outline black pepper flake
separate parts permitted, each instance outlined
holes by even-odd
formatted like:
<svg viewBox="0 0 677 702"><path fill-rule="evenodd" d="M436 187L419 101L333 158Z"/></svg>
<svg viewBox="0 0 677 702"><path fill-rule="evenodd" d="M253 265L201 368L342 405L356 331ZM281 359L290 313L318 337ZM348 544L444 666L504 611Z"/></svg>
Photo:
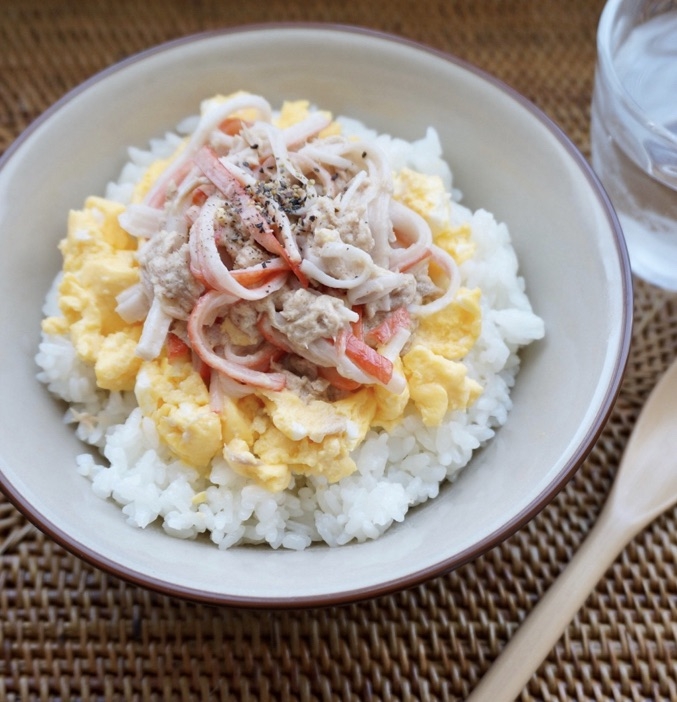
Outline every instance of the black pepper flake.
<svg viewBox="0 0 677 702"><path fill-rule="evenodd" d="M334 173L331 177L332 182L333 181L336 181L338 177L338 173Z"/></svg>
<svg viewBox="0 0 677 702"><path fill-rule="evenodd" d="M362 154L362 158L366 158L367 157L367 153L365 150Z"/></svg>
<svg viewBox="0 0 677 702"><path fill-rule="evenodd" d="M318 218L314 215L310 215L309 218L310 221L313 222Z"/></svg>
<svg viewBox="0 0 677 702"><path fill-rule="evenodd" d="M254 144L250 147L254 150L255 150L259 148L259 144L257 143L258 144Z"/></svg>

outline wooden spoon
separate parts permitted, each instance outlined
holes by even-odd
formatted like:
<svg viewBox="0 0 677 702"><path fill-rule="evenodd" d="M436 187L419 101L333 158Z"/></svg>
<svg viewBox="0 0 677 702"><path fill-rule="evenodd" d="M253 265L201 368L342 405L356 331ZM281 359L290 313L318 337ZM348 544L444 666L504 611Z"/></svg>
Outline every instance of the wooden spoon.
<svg viewBox="0 0 677 702"><path fill-rule="evenodd" d="M534 608L469 697L466 702L514 700L543 661L603 575L629 541L654 519L677 502L677 361L674 361L650 395L639 417L628 443L612 488L598 520L569 564Z"/></svg>

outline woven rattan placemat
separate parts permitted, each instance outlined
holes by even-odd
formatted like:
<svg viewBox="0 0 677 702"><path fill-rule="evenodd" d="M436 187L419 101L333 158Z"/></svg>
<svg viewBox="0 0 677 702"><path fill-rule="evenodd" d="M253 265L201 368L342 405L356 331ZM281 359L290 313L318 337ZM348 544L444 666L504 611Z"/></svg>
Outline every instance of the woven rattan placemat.
<svg viewBox="0 0 677 702"><path fill-rule="evenodd" d="M628 373L610 422L584 466L551 505L516 535L475 562L409 591L340 608L274 613L202 606L155 595L106 575L74 558L32 526L0 496L0 699L273 700L463 700L543 592L565 566L598 515L635 417L651 388L677 349L677 297L636 283L636 327ZM246 3L229 0L117 0L2 0L0 7L0 149L6 148L21 130L67 90L117 60L162 41L202 30L253 22L311 20L362 25L400 34L467 59L512 84L556 120L586 155L594 59L594 35L602 0L430 0L408 1L270 0ZM677 512L673 510L659 519L625 549L523 692L521 700L634 700L677 699Z"/></svg>

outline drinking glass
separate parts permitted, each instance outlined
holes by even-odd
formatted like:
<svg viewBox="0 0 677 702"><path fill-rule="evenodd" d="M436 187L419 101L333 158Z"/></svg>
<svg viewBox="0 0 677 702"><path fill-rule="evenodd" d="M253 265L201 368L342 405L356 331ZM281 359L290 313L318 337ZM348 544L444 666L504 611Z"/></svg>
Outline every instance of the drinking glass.
<svg viewBox="0 0 677 702"><path fill-rule="evenodd" d="M597 32L597 61L591 112L591 141L592 163L613 204L623 228L633 272L649 282L670 290L677 290L677 0L608 0L601 15Z"/></svg>

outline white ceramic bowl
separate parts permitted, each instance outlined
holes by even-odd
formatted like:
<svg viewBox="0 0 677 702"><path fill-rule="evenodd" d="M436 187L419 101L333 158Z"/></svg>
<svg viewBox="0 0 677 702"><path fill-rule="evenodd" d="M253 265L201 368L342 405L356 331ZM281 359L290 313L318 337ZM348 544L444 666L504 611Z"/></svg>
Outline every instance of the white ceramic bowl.
<svg viewBox="0 0 677 702"><path fill-rule="evenodd" d="M528 102L500 82L458 60L396 38L345 28L306 25L251 27L187 38L147 51L101 73L60 100L19 138L0 163L0 287L1 328L4 340L0 370L0 485L10 500L51 537L87 561L131 581L162 592L209 602L278 607L344 602L413 585L472 559L514 532L541 509L575 472L601 431L616 396L627 358L631 320L631 279L621 232L607 199L586 162L558 128ZM436 126L467 206L487 208L510 227L532 303L546 323L547 337L524 352L509 419L488 448L476 456L459 481L376 541L333 549L317 546L300 553L248 547L221 551L211 544L177 540L154 528L139 531L125 524L118 506L96 499L87 480L76 473L74 459L83 448L62 420L63 409L37 380L33 359L39 339L42 300L61 263L56 244L63 235L68 208L79 207L86 195L101 193L126 160L126 145L142 146L193 112L203 97L242 88L264 95L276 106L285 98L305 97L337 114L352 115L378 130L411 139L420 137L428 125Z"/></svg>

